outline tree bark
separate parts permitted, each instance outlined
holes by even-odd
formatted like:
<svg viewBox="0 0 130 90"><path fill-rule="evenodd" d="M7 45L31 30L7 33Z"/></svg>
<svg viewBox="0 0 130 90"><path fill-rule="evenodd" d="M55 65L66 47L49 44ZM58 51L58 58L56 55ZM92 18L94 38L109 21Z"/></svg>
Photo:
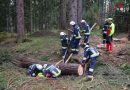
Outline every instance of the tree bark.
<svg viewBox="0 0 130 90"><path fill-rule="evenodd" d="M77 16L78 5L77 7L78 3L77 5L77 0L69 0L70 9L69 14L70 19L68 20L72 21L72 20L76 22L76 24L78 20L77 19L78 14Z"/></svg>
<svg viewBox="0 0 130 90"><path fill-rule="evenodd" d="M24 38L25 35L24 30L24 5L23 0L16 0L16 6L17 20L17 30L18 38L18 42L22 42Z"/></svg>
<svg viewBox="0 0 130 90"><path fill-rule="evenodd" d="M32 10L33 12L32 8L33 10L32 5L32 0L30 0L30 33L34 32L33 31L33 17Z"/></svg>
<svg viewBox="0 0 130 90"><path fill-rule="evenodd" d="M128 30L129 36L128 34L128 39L130 42L130 24L128 24Z"/></svg>
<svg viewBox="0 0 130 90"><path fill-rule="evenodd" d="M83 67L79 64L73 64L69 63L68 65L68 63L64 64L66 63L63 63L56 65L59 66L60 70L61 68L62 74L63 75L79 75L77 76L83 75ZM56 63L52 63L38 60L30 58L21 58L21 59L13 61L14 64L19 65L22 67L27 68L31 65L34 64L38 63L36 64L43 64L41 65L46 64L54 64Z"/></svg>
<svg viewBox="0 0 130 90"><path fill-rule="evenodd" d="M80 23L80 22L82 19L82 0L78 0L77 3L77 8L78 6L77 11L77 18L78 20L77 19L79 25Z"/></svg>
<svg viewBox="0 0 130 90"><path fill-rule="evenodd" d="M60 28L62 29L66 29L66 15L67 11L66 0L60 0Z"/></svg>

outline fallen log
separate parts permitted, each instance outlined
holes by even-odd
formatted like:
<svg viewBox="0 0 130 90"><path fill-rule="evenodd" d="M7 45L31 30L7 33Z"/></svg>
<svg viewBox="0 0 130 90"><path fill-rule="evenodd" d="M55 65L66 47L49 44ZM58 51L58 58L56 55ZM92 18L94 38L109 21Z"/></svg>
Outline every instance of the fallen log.
<svg viewBox="0 0 130 90"><path fill-rule="evenodd" d="M128 43L128 39L129 38L125 37L120 39L116 38L113 38L114 42L127 43Z"/></svg>
<svg viewBox="0 0 130 90"><path fill-rule="evenodd" d="M61 70L61 74L64 75L79 75L77 76L83 75L83 67L79 64L65 63L60 63L57 65ZM14 61L12 62L21 66L21 67L28 68L30 65L38 63L36 64L54 64L56 63L52 63L38 60L30 58L22 58L18 60L16 62Z"/></svg>

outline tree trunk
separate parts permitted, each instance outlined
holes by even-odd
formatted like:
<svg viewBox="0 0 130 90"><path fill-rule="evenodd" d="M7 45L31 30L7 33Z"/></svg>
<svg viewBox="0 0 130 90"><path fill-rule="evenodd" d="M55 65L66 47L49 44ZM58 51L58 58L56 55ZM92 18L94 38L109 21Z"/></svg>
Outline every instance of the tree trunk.
<svg viewBox="0 0 130 90"><path fill-rule="evenodd" d="M68 63L64 64L66 63L63 63L56 65L59 66L60 70L61 68L62 74L63 75L79 75L77 76L82 75L83 75L83 67L79 64L73 64L69 63L68 65ZM43 64L41 65L46 64L54 64L56 63L51 63L43 61L37 60L30 58L21 58L21 59L13 61L14 64L19 65L25 68L28 68L30 65L38 63L36 64Z"/></svg>
<svg viewBox="0 0 130 90"><path fill-rule="evenodd" d="M71 21L72 20L76 22L76 24L78 20L77 19L78 14L77 16L78 13L77 12L78 7L76 6L78 5L77 2L79 0L69 0L70 9L69 14L69 18L70 16L69 20Z"/></svg>
<svg viewBox="0 0 130 90"><path fill-rule="evenodd" d="M82 0L78 0L77 3L77 8L78 6L77 11L77 18L78 20L77 19L79 25L80 23L80 22L82 19Z"/></svg>
<svg viewBox="0 0 130 90"><path fill-rule="evenodd" d="M66 4L66 0L60 0L60 28L62 29L66 29L66 17L67 9Z"/></svg>
<svg viewBox="0 0 130 90"><path fill-rule="evenodd" d="M18 38L18 42L22 42L22 40L23 40L25 35L24 30L24 5L23 0L16 0L16 8L17 12L16 10L17 16L17 30Z"/></svg>
<svg viewBox="0 0 130 90"><path fill-rule="evenodd" d="M130 42L130 24L128 24L128 30L129 36L128 34L128 39Z"/></svg>
<svg viewBox="0 0 130 90"><path fill-rule="evenodd" d="M32 8L33 10L32 5L32 0L30 0L30 33L34 32L33 31L33 19Z"/></svg>

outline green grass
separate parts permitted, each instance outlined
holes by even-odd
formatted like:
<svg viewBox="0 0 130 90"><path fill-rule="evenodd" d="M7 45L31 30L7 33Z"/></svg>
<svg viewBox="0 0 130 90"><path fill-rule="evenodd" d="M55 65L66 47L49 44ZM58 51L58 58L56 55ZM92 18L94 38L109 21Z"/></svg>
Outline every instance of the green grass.
<svg viewBox="0 0 130 90"><path fill-rule="evenodd" d="M0 73L0 90L4 90L6 87L7 81L5 79L4 75Z"/></svg>
<svg viewBox="0 0 130 90"><path fill-rule="evenodd" d="M122 71L126 74L130 75L130 65L128 64L122 64L120 67Z"/></svg>
<svg viewBox="0 0 130 90"><path fill-rule="evenodd" d="M102 30L96 28L92 30L91 35L96 36L102 36L101 31Z"/></svg>
<svg viewBox="0 0 130 90"><path fill-rule="evenodd" d="M7 62L11 60L12 58L12 57L11 53L7 50L0 50L0 63L5 62Z"/></svg>
<svg viewBox="0 0 130 90"><path fill-rule="evenodd" d="M45 37L29 37L29 39L33 41L30 42L20 43L17 48L16 51L20 53L33 52L33 53L40 50L52 49L52 51L58 48L59 46L59 42L60 44L59 38L55 36L49 36Z"/></svg>
<svg viewBox="0 0 130 90"><path fill-rule="evenodd" d="M48 61L50 57L48 56L41 56L39 59L42 61Z"/></svg>
<svg viewBox="0 0 130 90"><path fill-rule="evenodd" d="M0 42L6 39L11 37L15 37L17 35L15 33L5 32L0 32Z"/></svg>

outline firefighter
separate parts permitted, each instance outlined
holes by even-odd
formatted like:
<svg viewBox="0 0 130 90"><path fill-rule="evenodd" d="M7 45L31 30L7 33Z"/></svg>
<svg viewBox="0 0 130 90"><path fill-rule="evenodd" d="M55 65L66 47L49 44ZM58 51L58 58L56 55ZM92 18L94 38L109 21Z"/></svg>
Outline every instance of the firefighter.
<svg viewBox="0 0 130 90"><path fill-rule="evenodd" d="M90 27L86 21L85 20L81 20L81 23L84 30L82 31L84 34L84 46L87 45L89 45L89 41L90 31L91 33Z"/></svg>
<svg viewBox="0 0 130 90"><path fill-rule="evenodd" d="M38 76L42 77L43 76L42 72L42 68L43 68L41 64L33 64L29 66L28 73L30 75L33 77L37 77Z"/></svg>
<svg viewBox="0 0 130 90"><path fill-rule="evenodd" d="M88 62L89 62L88 65L88 72L86 73L88 81L89 80L93 80L93 73L96 60L99 55L99 53L96 48L90 47L88 46L90 45L86 45L84 48L84 55L81 63L84 68L86 66L84 65Z"/></svg>
<svg viewBox="0 0 130 90"><path fill-rule="evenodd" d="M112 52L113 48L113 35L115 31L115 25L112 21L113 19L112 18L108 18L108 22L110 25L107 30L107 37L106 41L107 43L106 47L107 51Z"/></svg>
<svg viewBox="0 0 130 90"><path fill-rule="evenodd" d="M67 33L64 32L60 32L60 38L62 46L62 59L64 60L66 56L67 52L67 50L69 42L69 36L65 34Z"/></svg>
<svg viewBox="0 0 130 90"><path fill-rule="evenodd" d="M71 49L72 53L77 54L78 54L79 50L79 43L81 38L80 31L80 27L73 21L71 21L70 24L73 28L72 34L72 38L70 42Z"/></svg>
<svg viewBox="0 0 130 90"><path fill-rule="evenodd" d="M45 64L44 63L43 68L42 72L43 70L43 75L48 78L54 78L58 77L61 73L61 70L56 66L52 64L48 65L50 64Z"/></svg>
<svg viewBox="0 0 130 90"><path fill-rule="evenodd" d="M106 47L106 42L107 34L107 30L109 26L108 20L104 20L106 21L103 27L102 32L103 39L102 46Z"/></svg>

